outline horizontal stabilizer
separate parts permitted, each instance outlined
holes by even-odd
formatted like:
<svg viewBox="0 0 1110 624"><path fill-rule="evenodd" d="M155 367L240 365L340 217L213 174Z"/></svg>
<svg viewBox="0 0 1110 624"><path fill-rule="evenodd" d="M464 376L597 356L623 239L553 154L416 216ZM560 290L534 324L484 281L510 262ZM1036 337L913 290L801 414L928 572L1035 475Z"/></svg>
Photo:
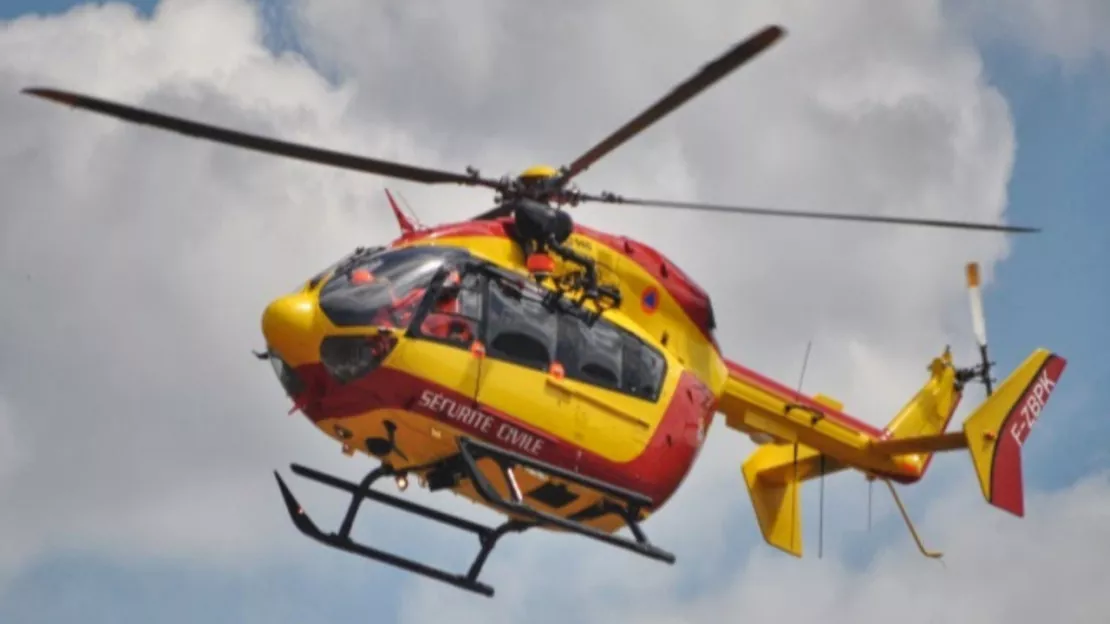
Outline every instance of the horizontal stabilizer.
<svg viewBox="0 0 1110 624"><path fill-rule="evenodd" d="M743 474L761 532L767 543L797 557L802 556L802 511L800 505L800 491L803 481L843 469L840 464L825 456L822 467L822 455L813 448L799 444L765 444L758 447L743 464Z"/></svg>
<svg viewBox="0 0 1110 624"><path fill-rule="evenodd" d="M800 503L800 482L791 480L781 484L770 483L760 478L757 472L751 468L749 464L745 464L743 469L746 482L760 529L765 540L771 545L799 558L802 553Z"/></svg>
<svg viewBox="0 0 1110 624"><path fill-rule="evenodd" d="M898 455L941 452L967 448L967 438L963 432L951 432L935 435L916 436L904 438L874 441L871 445L872 450L893 456Z"/></svg>

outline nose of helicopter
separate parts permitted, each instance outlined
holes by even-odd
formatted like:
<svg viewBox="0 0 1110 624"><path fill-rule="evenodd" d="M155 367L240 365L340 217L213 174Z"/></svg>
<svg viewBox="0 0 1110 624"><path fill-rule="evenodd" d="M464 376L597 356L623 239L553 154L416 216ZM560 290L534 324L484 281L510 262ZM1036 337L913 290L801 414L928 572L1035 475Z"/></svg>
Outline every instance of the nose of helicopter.
<svg viewBox="0 0 1110 624"><path fill-rule="evenodd" d="M318 359L318 341L314 330L315 318L317 307L312 298L305 294L298 293L282 297L271 302L265 309L262 315L262 332L268 347L276 352L289 364L294 366Z"/></svg>

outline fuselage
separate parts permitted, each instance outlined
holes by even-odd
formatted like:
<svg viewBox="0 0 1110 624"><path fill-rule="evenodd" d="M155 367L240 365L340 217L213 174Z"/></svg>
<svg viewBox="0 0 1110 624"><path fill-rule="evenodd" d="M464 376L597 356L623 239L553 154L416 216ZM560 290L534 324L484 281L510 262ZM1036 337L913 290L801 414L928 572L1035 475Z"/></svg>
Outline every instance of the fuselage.
<svg viewBox="0 0 1110 624"><path fill-rule="evenodd" d="M400 468L411 466L432 489L447 487L478 501L471 488L440 469L421 471L456 454L455 436L474 436L521 454L647 495L659 507L671 496L693 466L729 372L714 343L712 306L704 291L657 251L639 242L577 226L567 245L597 262L600 280L619 287L623 303L589 324L574 314L543 304L550 291L530 278L522 251L510 236L512 219L467 222L407 233L385 247L360 251L308 281L301 290L274 301L263 314L263 333L283 386L302 412L349 453L364 452ZM546 481L540 474L521 476L521 488L530 504L604 528L621 526L596 514L597 496L591 492ZM560 264L553 277L574 268Z"/></svg>

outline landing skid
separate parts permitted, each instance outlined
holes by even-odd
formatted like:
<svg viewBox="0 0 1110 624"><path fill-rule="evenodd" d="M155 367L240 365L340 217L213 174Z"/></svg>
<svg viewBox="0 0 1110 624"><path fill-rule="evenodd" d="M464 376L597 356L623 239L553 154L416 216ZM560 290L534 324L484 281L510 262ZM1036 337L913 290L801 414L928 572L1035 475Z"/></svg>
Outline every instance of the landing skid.
<svg viewBox="0 0 1110 624"><path fill-rule="evenodd" d="M371 559L489 597L494 596L494 588L478 580L483 565L501 537L537 526L556 527L671 564L675 561L674 555L651 545L639 525L640 512L652 502L642 495L593 479L472 439L460 437L458 441L459 454L430 467L453 465L461 469L461 477L470 479L479 495L493 506L515 516L497 527L490 527L371 489L374 483L383 477L403 474L413 469L396 469L386 463L373 470L358 485L294 463L291 467L293 472L303 477L351 494L348 510L338 532L325 533L319 529L300 505L276 470L275 475L289 514L295 526L305 535L328 546ZM362 501L368 499L475 534L479 538L480 549L466 574L453 573L410 559L358 543L351 539L350 533ZM571 517L562 517L538 510L525 503L517 485L513 470L518 465L546 473L550 476L596 490L608 497L589 510L589 518L613 513L622 518L632 533L634 540L599 531ZM491 459L499 465L511 498L503 498L476 465L483 458Z"/></svg>

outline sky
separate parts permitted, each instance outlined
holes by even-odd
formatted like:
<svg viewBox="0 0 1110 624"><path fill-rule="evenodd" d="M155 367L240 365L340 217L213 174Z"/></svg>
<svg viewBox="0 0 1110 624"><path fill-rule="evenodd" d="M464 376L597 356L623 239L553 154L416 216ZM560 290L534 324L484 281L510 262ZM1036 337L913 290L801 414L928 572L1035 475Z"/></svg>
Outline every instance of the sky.
<svg viewBox="0 0 1110 624"><path fill-rule="evenodd" d="M1110 225L1100 200L1108 192L1110 12L1097 0L956 3L942 0L706 3L697 13L667 2L560 3L557 13L509 2L393 4L330 0L254 4L245 0L170 0L125 4L17 0L0 4L0 189L0 287L9 303L0 312L0 446L0 622L426 622L575 621L699 622L714 619L945 622L1103 622L1110 600L1110 469L1106 351ZM431 189L209 145L57 107L17 93L29 85L68 88L283 138L448 169L475 165L494 175L571 159L726 47L771 22L788 29L780 45L582 175L582 187L648 196L812 209L997 221L1044 227L1044 233L1023 237L611 208L581 208L580 222L642 239L670 256L714 294L722 347L730 357L787 382L796 381L807 341L814 341L803 389L835 396L864 421L884 424L925 379L925 365L948 344L965 363L975 353L962 270L969 259L983 264L988 331L1000 377L1040 345L1068 357L1069 369L1024 450L1028 513L1020 520L984 504L966 455L940 457L921 484L900 491L928 547L946 552L945 565L920 557L885 490L876 487L868 532L868 487L853 474L826 480L822 557L816 559L818 487L805 489L806 559L787 558L761 543L739 469L753 444L717 423L697 466L673 501L644 526L654 541L678 555L672 567L559 534L506 538L483 572L499 593L492 601L310 544L289 526L270 472L294 461L356 478L370 461L348 458L289 409L269 368L248 353L260 347L259 316L265 304L358 245L385 242L397 234L381 189L400 190L426 224L464 218L486 209L489 198L472 189ZM376 509L356 529L372 541L450 566L464 566L474 548L431 526ZM320 524L339 521L343 500L293 484ZM487 521L492 516L454 498L411 495ZM958 419L982 398L973 388Z"/></svg>

